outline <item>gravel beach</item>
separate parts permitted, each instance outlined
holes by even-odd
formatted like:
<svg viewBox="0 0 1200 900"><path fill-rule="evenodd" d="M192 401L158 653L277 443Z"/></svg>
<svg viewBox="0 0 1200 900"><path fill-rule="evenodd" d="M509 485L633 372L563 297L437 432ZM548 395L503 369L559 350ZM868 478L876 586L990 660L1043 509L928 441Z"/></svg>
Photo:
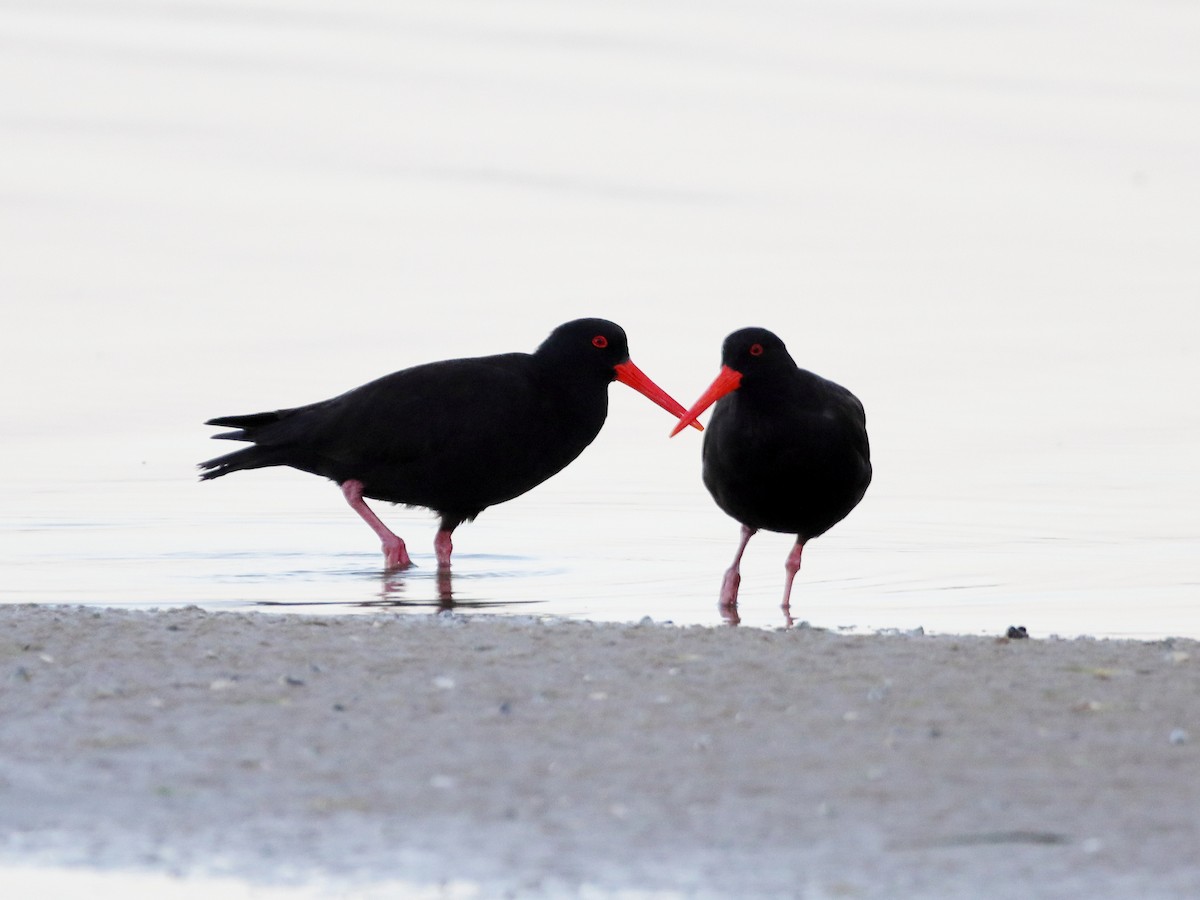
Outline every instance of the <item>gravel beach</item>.
<svg viewBox="0 0 1200 900"><path fill-rule="evenodd" d="M787 631L590 623L445 614L312 616L172 610L130 611L23 605L0 608L0 864L123 868L189 879L222 874L265 888L323 885L329 893L354 896L395 880L439 889L446 896L943 897L1180 897L1200 895L1200 645L1186 640L1143 642L907 634L848 635L801 627Z"/></svg>

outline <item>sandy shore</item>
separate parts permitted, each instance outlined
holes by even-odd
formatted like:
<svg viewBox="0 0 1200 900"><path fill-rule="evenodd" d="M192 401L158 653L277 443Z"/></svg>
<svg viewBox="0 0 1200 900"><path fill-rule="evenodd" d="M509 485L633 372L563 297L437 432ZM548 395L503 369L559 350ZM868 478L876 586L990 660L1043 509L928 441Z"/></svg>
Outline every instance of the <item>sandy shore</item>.
<svg viewBox="0 0 1200 900"><path fill-rule="evenodd" d="M1139 642L900 635L848 636L804 628L785 631L608 625L489 617L388 615L309 616L0 606L0 862L123 866L177 874L225 873L262 884L299 883L368 889L390 879L452 886L446 896L666 895L740 897L1200 897L1200 646L1190 641Z"/></svg>

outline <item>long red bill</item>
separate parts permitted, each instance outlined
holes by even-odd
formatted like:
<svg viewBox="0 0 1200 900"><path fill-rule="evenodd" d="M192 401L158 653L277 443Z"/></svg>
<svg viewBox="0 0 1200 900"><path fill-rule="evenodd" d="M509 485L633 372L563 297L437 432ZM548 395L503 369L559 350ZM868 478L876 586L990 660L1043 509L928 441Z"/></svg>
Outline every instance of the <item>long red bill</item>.
<svg viewBox="0 0 1200 900"><path fill-rule="evenodd" d="M673 437L689 425L697 425L696 418L722 397L738 388L742 379L741 373L727 366L723 366L716 378L704 393L683 415L669 436Z"/></svg>
<svg viewBox="0 0 1200 900"><path fill-rule="evenodd" d="M615 366L617 380L639 392L664 409L677 417L683 415L685 411L683 406L657 385L630 360ZM702 430L702 426L697 423L693 423L698 429Z"/></svg>

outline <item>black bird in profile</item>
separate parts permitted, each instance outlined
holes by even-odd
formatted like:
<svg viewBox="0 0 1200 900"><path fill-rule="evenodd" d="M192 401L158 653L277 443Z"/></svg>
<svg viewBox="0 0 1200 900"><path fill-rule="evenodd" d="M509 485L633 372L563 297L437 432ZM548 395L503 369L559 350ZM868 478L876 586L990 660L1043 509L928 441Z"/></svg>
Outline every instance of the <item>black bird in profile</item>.
<svg viewBox="0 0 1200 900"><path fill-rule="evenodd" d="M722 367L716 379L671 432L675 435L716 402L702 448L703 482L720 508L742 525L741 543L722 584L721 607L735 623L741 559L750 537L759 529L798 535L787 561L783 608L790 624L790 594L805 543L840 522L860 502L872 478L864 407L848 389L798 367L780 338L764 328L745 328L728 335L722 347Z"/></svg>
<svg viewBox="0 0 1200 900"><path fill-rule="evenodd" d="M632 363L624 330L610 321L588 317L558 326L533 354L517 353L433 362L390 374L329 400L295 408L210 419L206 424L239 429L213 437L250 442L254 445L201 463L205 480L246 469L285 465L338 482L346 501L380 537L387 569L412 566L403 540L393 533L363 501L367 498L431 509L442 518L434 544L439 568L449 567L454 529L487 508L527 492L567 466L594 440L607 418L607 385L619 379L678 417L685 410Z"/></svg>

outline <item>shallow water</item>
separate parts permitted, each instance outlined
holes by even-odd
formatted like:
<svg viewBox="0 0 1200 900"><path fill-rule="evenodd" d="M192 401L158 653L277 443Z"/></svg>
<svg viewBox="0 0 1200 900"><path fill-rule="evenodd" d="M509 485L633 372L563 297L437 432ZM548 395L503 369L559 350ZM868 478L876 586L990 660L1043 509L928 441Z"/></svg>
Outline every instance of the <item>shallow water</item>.
<svg viewBox="0 0 1200 900"><path fill-rule="evenodd" d="M292 472L256 472L198 485L191 466L214 453L203 419L317 400L394 369L434 358L532 348L561 320L603 314L628 328L635 362L687 405L711 380L724 334L751 323L779 331L801 364L851 386L867 406L877 477L860 510L808 548L792 611L817 626L999 632L1021 623L1033 634L1200 635L1197 316L1200 222L1198 13L1112 4L1093 16L999 4L964 9L762 5L739 15L670 4L571 11L533 2L502 13L459 5L164 4L7 4L1 15L4 79L25 87L0 99L5 411L0 428L0 601L427 614L446 605L485 612L720 624L715 597L738 534L699 485L699 434L667 440L668 417L617 385L607 430L574 466L539 489L459 529L450 585L432 567L433 520L421 511L379 510L408 542L419 567L398 577L381 574L374 539L329 484ZM777 627L788 537L762 534L752 542L743 567L742 624Z"/></svg>
<svg viewBox="0 0 1200 900"><path fill-rule="evenodd" d="M650 416L647 454L619 445L633 428L618 423L568 471L525 497L489 510L457 531L452 576L438 574L431 544L437 521L425 512L377 504L381 513L408 542L417 567L401 573L384 573L375 537L345 505L333 484L291 471L242 473L202 485L169 457L202 442L165 444L121 481L83 472L34 487L27 483L8 488L3 508L24 510L0 519L4 533L0 600L150 607L193 603L207 608L339 613L383 610L429 614L440 610L565 616L602 620L720 624L716 593L737 541L737 526L714 506L696 477L698 437L685 447L665 440L658 417ZM1083 511L1051 521L1030 522L1020 501L922 503L923 518L907 522L908 500L889 496L885 479L843 524L809 545L793 599L794 616L823 627L894 628L997 633L1019 623L1039 637L1052 633L1139 636L1198 634L1190 541L1181 515L1176 535L1152 506L1143 524L1157 523L1158 531L1130 537L1119 523L1096 522ZM777 627L785 623L778 606L790 538L764 532L754 537L744 561L740 614L743 625Z"/></svg>

